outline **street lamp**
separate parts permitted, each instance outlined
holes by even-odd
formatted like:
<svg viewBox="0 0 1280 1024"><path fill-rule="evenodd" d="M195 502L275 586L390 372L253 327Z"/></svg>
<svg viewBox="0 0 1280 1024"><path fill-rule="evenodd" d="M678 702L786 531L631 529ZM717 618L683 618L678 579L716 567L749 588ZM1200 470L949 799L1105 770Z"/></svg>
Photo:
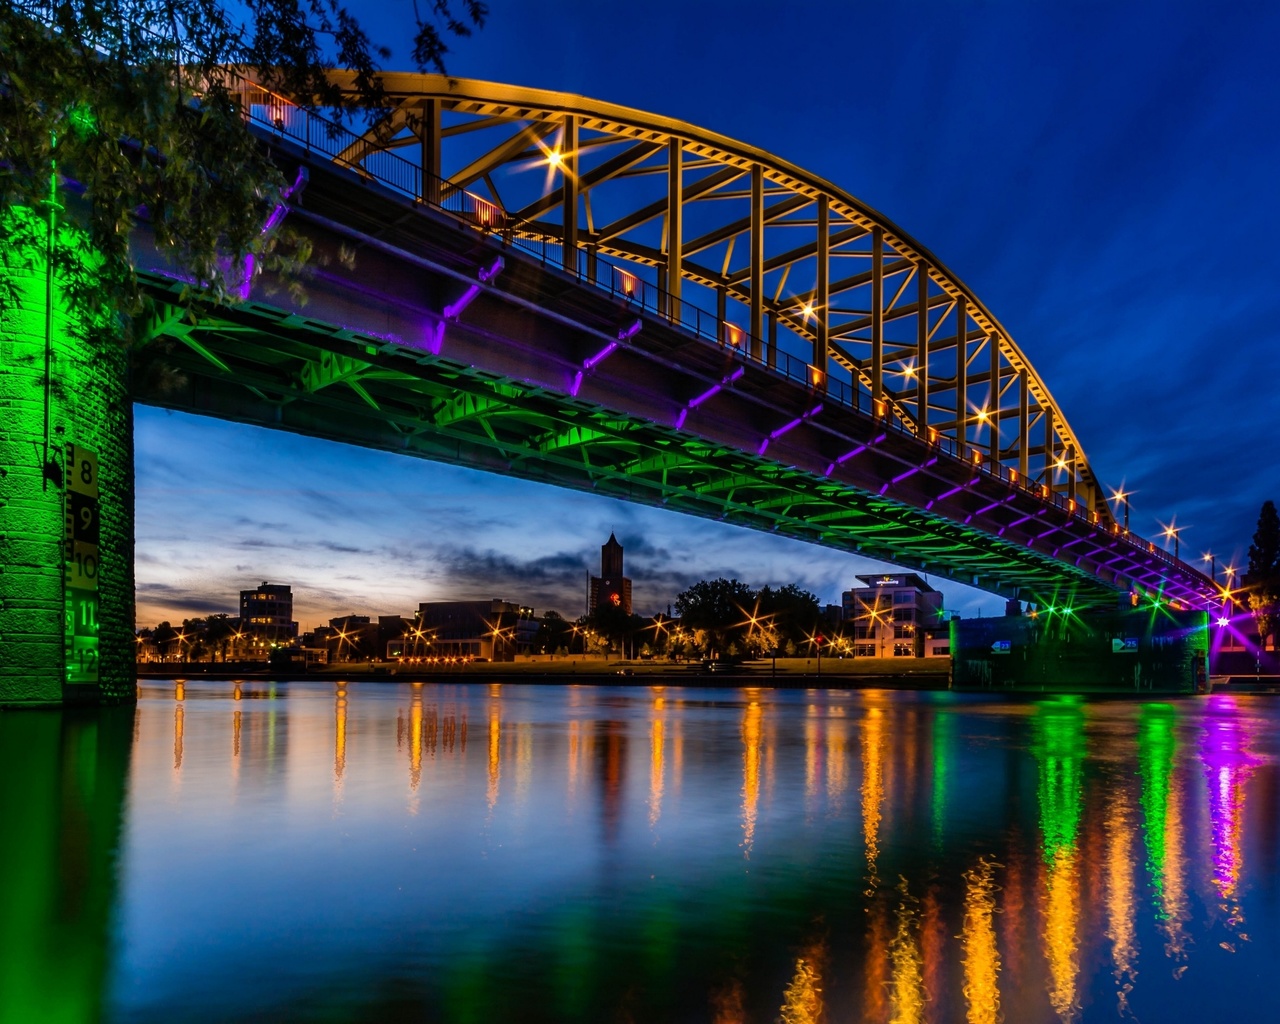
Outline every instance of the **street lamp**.
<svg viewBox="0 0 1280 1024"><path fill-rule="evenodd" d="M1211 567L1211 581L1212 585L1211 592L1217 586L1216 575L1216 555L1211 552L1207 552L1202 555L1202 560L1210 563ZM1211 609L1212 599L1210 596L1209 603Z"/></svg>
<svg viewBox="0 0 1280 1024"><path fill-rule="evenodd" d="M1129 533L1129 526L1130 498L1134 492L1131 491L1125 492L1122 484L1120 489L1113 491L1111 498L1113 501L1122 502L1124 507L1124 527L1126 534Z"/></svg>
<svg viewBox="0 0 1280 1024"><path fill-rule="evenodd" d="M1162 535L1166 540L1171 539L1174 541L1175 551L1175 560L1180 560L1179 545L1179 539L1180 533L1187 527L1179 527L1175 525L1176 519L1169 524L1161 524L1163 528Z"/></svg>

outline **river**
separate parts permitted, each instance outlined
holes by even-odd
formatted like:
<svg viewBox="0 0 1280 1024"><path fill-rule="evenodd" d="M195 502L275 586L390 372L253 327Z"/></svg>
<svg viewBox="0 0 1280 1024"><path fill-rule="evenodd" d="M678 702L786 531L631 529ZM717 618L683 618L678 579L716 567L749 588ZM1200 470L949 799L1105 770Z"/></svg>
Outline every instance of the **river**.
<svg viewBox="0 0 1280 1024"><path fill-rule="evenodd" d="M955 693L579 686L145 681L135 712L0 712L0 865L9 893L0 910L0 1020L17 1022L410 1021L448 1022L1229 1021L1274 1021L1280 942L1280 705L1273 698L1220 696L1170 701L1011 700Z"/></svg>

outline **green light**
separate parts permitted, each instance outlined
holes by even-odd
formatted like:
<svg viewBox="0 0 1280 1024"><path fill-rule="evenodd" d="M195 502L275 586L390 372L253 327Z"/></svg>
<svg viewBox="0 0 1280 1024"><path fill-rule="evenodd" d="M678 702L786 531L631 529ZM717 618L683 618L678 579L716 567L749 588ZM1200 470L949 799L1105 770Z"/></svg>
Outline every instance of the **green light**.
<svg viewBox="0 0 1280 1024"><path fill-rule="evenodd" d="M5 408L5 431L0 437L0 532L9 538L8 571L0 574L0 636L24 636L0 665L0 703L55 704L65 700L132 700L134 695L131 406L126 389L124 350L83 314L71 297L93 287L99 260L70 218L58 216L57 194L43 210L7 209L0 234L0 289L5 308L0 323L0 404ZM98 453L102 482L96 494L71 495L69 447ZM74 509L76 529L89 531L68 548L68 516Z"/></svg>
<svg viewBox="0 0 1280 1024"><path fill-rule="evenodd" d="M1043 859L1051 869L1060 857L1071 852L1076 844L1081 811L1082 789L1082 766L1084 754L1084 713L1077 700L1046 703L1038 706L1035 721L1036 741L1033 748L1039 767L1037 792L1040 809Z"/></svg>
<svg viewBox="0 0 1280 1024"><path fill-rule="evenodd" d="M67 121L73 132L82 139L86 138L90 135L95 133L97 129L96 117L89 105L82 102L74 105L67 111Z"/></svg>
<svg viewBox="0 0 1280 1024"><path fill-rule="evenodd" d="M1163 886L1166 857L1166 821L1176 749L1176 731L1177 713L1170 704L1153 704L1143 705L1140 716L1138 742L1139 750L1139 769L1142 780L1141 802L1143 810L1145 842L1147 853L1146 865L1151 886L1156 898L1156 913L1159 918L1168 917L1163 902Z"/></svg>

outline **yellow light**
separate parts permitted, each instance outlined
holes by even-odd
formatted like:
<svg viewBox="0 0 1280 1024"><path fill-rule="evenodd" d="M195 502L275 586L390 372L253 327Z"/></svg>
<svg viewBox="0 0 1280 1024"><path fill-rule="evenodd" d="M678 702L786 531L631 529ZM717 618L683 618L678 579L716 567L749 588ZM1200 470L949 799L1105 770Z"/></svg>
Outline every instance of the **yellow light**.
<svg viewBox="0 0 1280 1024"><path fill-rule="evenodd" d="M978 419L981 421L985 421L988 417L988 413L985 407L978 411Z"/></svg>
<svg viewBox="0 0 1280 1024"><path fill-rule="evenodd" d="M548 154L548 163L554 168L560 168L562 165L562 157L558 149L552 149Z"/></svg>
<svg viewBox="0 0 1280 1024"><path fill-rule="evenodd" d="M1065 469L1066 465L1065 458L1059 457L1056 464L1057 468L1061 469Z"/></svg>
<svg viewBox="0 0 1280 1024"><path fill-rule="evenodd" d="M814 315L814 308L811 303L805 302L802 307L801 312L802 317L807 320L812 319Z"/></svg>

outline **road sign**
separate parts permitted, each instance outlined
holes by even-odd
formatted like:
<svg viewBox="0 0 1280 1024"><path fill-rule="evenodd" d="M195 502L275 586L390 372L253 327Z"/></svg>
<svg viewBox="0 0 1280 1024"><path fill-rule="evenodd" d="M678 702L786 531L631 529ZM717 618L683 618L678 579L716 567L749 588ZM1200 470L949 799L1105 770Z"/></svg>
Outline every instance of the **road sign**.
<svg viewBox="0 0 1280 1024"><path fill-rule="evenodd" d="M1112 646L1112 653L1119 654L1119 653L1134 654L1138 653L1139 649L1139 638L1113 638L1111 642Z"/></svg>
<svg viewBox="0 0 1280 1024"><path fill-rule="evenodd" d="M1010 640L997 640L992 643L991 648L993 654L1004 654L1006 655L1011 653L1012 645Z"/></svg>

